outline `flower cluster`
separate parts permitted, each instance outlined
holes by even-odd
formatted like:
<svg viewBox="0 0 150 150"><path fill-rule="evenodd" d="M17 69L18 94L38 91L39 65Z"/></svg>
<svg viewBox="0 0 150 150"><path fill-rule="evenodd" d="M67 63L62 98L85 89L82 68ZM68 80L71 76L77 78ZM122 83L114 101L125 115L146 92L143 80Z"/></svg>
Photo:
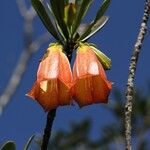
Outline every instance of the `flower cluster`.
<svg viewBox="0 0 150 150"><path fill-rule="evenodd" d="M112 82L108 81L104 69L108 69L110 66L110 61L103 53L99 51L93 46L89 44L85 43L80 43L77 49L75 61L73 67L73 72L71 69L69 61L66 55L63 50L63 46L59 43L55 43L50 45L47 51L39 65L37 73L37 79L33 86L31 90L27 95L34 99L38 101L45 111L49 111L49 110L57 108L58 106L69 105L73 104L73 100L77 102L80 107L96 103L107 103L109 94L112 87Z"/></svg>

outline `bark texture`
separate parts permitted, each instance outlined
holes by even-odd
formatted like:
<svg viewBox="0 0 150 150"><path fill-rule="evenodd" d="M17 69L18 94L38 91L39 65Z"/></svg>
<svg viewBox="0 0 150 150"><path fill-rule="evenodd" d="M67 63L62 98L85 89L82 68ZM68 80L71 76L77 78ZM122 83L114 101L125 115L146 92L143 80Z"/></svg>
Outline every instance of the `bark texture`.
<svg viewBox="0 0 150 150"><path fill-rule="evenodd" d="M150 11L150 0L146 0L145 6L144 13L142 20L142 21L139 33L137 37L137 39L134 47L133 50L130 62L129 69L129 74L127 83L126 94L125 114L125 134L126 146L126 150L132 150L131 135L131 130L132 126L131 126L132 108L133 103L134 89L134 83L135 73L137 65L139 55L142 45L147 29L147 25L149 17Z"/></svg>

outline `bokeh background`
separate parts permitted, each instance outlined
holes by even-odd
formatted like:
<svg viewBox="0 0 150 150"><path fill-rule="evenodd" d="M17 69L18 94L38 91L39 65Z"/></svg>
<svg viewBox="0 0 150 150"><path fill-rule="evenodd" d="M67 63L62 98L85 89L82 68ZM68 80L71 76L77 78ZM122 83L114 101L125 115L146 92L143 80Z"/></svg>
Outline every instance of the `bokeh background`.
<svg viewBox="0 0 150 150"><path fill-rule="evenodd" d="M139 29L144 8L144 1L129 0L123 1L117 0L113 0L106 14L110 17L108 22L103 29L94 36L89 41L97 45L99 49L109 56L112 60L112 66L111 70L107 72L108 79L114 82L113 89L118 88L120 89L123 95L125 95L126 84L128 75L128 68L131 54ZM36 102L25 96L25 95L30 89L36 78L36 72L38 67L39 61L42 57L49 43L54 41L54 39L50 37L31 58L28 64L25 72L19 86L11 99L10 103L6 107L0 116L0 144L8 140L14 140L17 144L17 149L20 150L32 134L36 134L40 135L43 131L46 120L46 115L40 106ZM16 1L8 1L2 0L0 6L0 78L0 93L1 95L7 85L20 56L24 49L24 21L19 11ZM107 105L101 104L85 107L81 109L76 105L72 107L60 107L57 111L57 116L55 119L53 126L53 133L54 133L61 129L67 131L71 128L71 124L80 122L86 118L90 118L92 122L92 129L89 136L93 139L98 138L101 134L101 128L108 124L112 123L115 119L109 110L106 109ZM150 52L150 41L149 43L150 32L149 28L146 37L144 41L137 68L136 73L135 86L143 90L143 94L147 89L147 84L150 78L149 60ZM43 34L46 30L37 16L33 22L33 39ZM90 22L95 15L102 1L103 0L95 0L83 22ZM115 100L112 93L109 98L108 106ZM30 0L25 0L27 7L30 7Z"/></svg>

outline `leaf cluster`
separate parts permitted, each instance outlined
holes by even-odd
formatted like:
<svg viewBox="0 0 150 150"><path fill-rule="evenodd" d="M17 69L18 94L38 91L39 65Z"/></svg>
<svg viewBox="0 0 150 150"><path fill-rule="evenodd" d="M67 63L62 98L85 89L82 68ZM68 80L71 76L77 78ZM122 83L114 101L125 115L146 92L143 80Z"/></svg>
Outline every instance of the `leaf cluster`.
<svg viewBox="0 0 150 150"><path fill-rule="evenodd" d="M49 0L49 2L46 6L39 0L31 0L32 4L32 5L36 11L44 25L47 29L53 36L56 40L65 46L66 44L70 43L75 47L78 43L82 41L83 42L87 40L98 31L103 27L108 20L108 16L104 16L104 14L107 9L109 5L111 0L104 0L104 1L98 10L96 15L94 19L91 23L85 24L81 23L91 5L93 1L94 0L76 0L75 3L70 3L69 0Z"/></svg>

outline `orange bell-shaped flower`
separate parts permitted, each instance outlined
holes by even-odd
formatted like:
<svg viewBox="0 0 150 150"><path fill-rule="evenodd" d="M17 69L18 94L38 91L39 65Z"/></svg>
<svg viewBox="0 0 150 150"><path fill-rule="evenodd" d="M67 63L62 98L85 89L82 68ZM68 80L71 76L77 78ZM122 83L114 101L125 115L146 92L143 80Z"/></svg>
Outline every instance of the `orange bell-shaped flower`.
<svg viewBox="0 0 150 150"><path fill-rule="evenodd" d="M73 69L73 73L74 83L72 89L72 93L75 100L79 105L80 107L88 105L95 103L107 103L109 94L112 87L112 83L108 81L103 68L97 57L93 51L91 46L84 44L80 44L79 48L78 48L76 57Z"/></svg>
<svg viewBox="0 0 150 150"><path fill-rule="evenodd" d="M52 44L48 49L41 62L40 63L37 74L37 80L34 84L31 90L27 95L36 100L37 100L44 109L45 111L49 111L51 109L57 108L58 106L69 105L71 104L71 96L70 92L72 79L72 74L69 61L68 60L66 56L62 51L63 47L59 44Z"/></svg>

